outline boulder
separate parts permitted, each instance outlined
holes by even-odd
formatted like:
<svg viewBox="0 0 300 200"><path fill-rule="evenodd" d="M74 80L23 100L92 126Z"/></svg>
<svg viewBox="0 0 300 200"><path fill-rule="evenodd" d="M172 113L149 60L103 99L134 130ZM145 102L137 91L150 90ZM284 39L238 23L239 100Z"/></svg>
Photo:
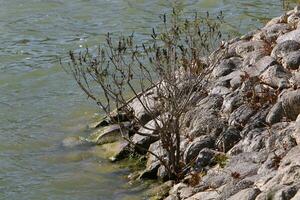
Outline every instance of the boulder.
<svg viewBox="0 0 300 200"><path fill-rule="evenodd" d="M241 140L241 137L239 131L235 128L231 127L227 129L227 130L220 134L220 135L217 140L216 145L217 149L222 152L226 152L230 150L233 146Z"/></svg>
<svg viewBox="0 0 300 200"><path fill-rule="evenodd" d="M288 87L289 85L289 78L292 76L280 65L274 65L270 67L265 71L265 72L260 75L260 79L262 82L263 83L274 88L276 88L283 89Z"/></svg>
<svg viewBox="0 0 300 200"><path fill-rule="evenodd" d="M202 149L207 148L214 148L215 141L213 137L205 135L197 138L191 143L188 146L185 152L184 153L184 161L187 165L188 164L194 160Z"/></svg>
<svg viewBox="0 0 300 200"><path fill-rule="evenodd" d="M271 53L271 56L277 59L280 58L281 58L287 55L291 52L296 51L300 49L300 43L294 40L286 40L277 44L273 49Z"/></svg>
<svg viewBox="0 0 300 200"><path fill-rule="evenodd" d="M132 138L132 141L135 145L135 147L138 152L143 154L146 153L150 145L159 139L159 136L157 132L158 128L160 128L156 126L161 126L161 121L160 123L159 119L154 119L150 121L145 125L138 130L138 134L137 132Z"/></svg>
<svg viewBox="0 0 300 200"><path fill-rule="evenodd" d="M289 32L278 37L276 41L278 44L289 40L293 40L297 42L300 42L300 29L296 29L296 30Z"/></svg>
<svg viewBox="0 0 300 200"><path fill-rule="evenodd" d="M230 200L255 200L256 197L260 194L260 190L256 188L247 188L249 189L245 189L240 191L234 195L227 199Z"/></svg>
<svg viewBox="0 0 300 200"><path fill-rule="evenodd" d="M237 55L241 56L241 57L245 58L248 53L256 51L262 52L265 51L266 47L267 44L263 41L246 41L240 44L236 47L236 51Z"/></svg>
<svg viewBox="0 0 300 200"><path fill-rule="evenodd" d="M283 66L288 69L297 70L299 68L300 64L300 51L294 51L296 52L292 52L287 55L283 57L282 62Z"/></svg>

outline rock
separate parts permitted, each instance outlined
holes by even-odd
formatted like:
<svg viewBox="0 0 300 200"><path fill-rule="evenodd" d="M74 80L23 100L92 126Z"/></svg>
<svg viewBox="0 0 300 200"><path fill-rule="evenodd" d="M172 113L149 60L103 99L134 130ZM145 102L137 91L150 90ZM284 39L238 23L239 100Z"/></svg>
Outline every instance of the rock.
<svg viewBox="0 0 300 200"><path fill-rule="evenodd" d="M201 192L194 195L186 199L187 200L215 200L220 196L218 192L216 191L210 191L208 192Z"/></svg>
<svg viewBox="0 0 300 200"><path fill-rule="evenodd" d="M159 119L156 119L149 121L145 126L140 128L136 134L132 137L132 141L136 146L136 151L142 154L146 153L150 145L155 142L159 139L159 134L158 136L157 130L159 130L157 126L162 126L161 122Z"/></svg>
<svg viewBox="0 0 300 200"><path fill-rule="evenodd" d="M214 146L215 140L210 136L205 135L197 138L190 144L189 145L184 153L184 161L187 165L188 164L194 160L202 149L207 148L213 148Z"/></svg>
<svg viewBox="0 0 300 200"><path fill-rule="evenodd" d="M140 124L145 125L145 124L159 115L159 112L157 111L158 103L155 99L156 99L156 89L158 88L156 88L149 90L149 91L142 95L138 98L134 98L128 105L129 109L132 109L133 111L134 116L138 119Z"/></svg>
<svg viewBox="0 0 300 200"><path fill-rule="evenodd" d="M219 136L216 143L217 149L222 152L226 152L230 150L233 146L241 140L241 137L238 130L234 128L229 128Z"/></svg>
<svg viewBox="0 0 300 200"><path fill-rule="evenodd" d="M193 195L194 191L193 193L193 188L183 183L179 183L175 185L174 185L169 192L170 196L174 196L179 198L180 199L185 199Z"/></svg>
<svg viewBox="0 0 300 200"><path fill-rule="evenodd" d="M300 89L296 89L298 90L289 90L283 93L280 98L279 101L282 102L282 106L286 117L291 120L294 121L295 121L297 117L300 113Z"/></svg>
<svg viewBox="0 0 300 200"><path fill-rule="evenodd" d="M243 76L246 74L240 70L237 70L225 76L223 76L216 80L217 85L227 86L228 85L234 88L239 87L237 86L241 84L241 76Z"/></svg>
<svg viewBox="0 0 300 200"><path fill-rule="evenodd" d="M213 136L217 136L220 132L221 133L224 127L224 122L218 119L217 115L216 113L220 110L222 103L223 99L221 96L217 95L210 95L199 102L195 108L191 109L185 114L181 123L183 128L182 132L186 132L189 137L191 138L200 137L198 136L209 134Z"/></svg>
<svg viewBox="0 0 300 200"><path fill-rule="evenodd" d="M213 69L212 73L213 77L218 78L222 76L228 75L230 73L243 63L241 61L239 57L234 57L229 59L228 59L221 61L221 62L218 66Z"/></svg>
<svg viewBox="0 0 300 200"><path fill-rule="evenodd" d="M200 171L205 167L211 164L212 164L213 160L213 158L219 153L216 151L212 150L208 148L205 148L201 150L198 155L195 161L195 163L194 168L198 171Z"/></svg>
<svg viewBox="0 0 300 200"><path fill-rule="evenodd" d="M266 118L266 122L269 124L274 124L280 122L281 120L285 115L285 114L284 110L282 106L282 102L277 102L272 108L269 112Z"/></svg>
<svg viewBox="0 0 300 200"><path fill-rule="evenodd" d="M245 55L251 52L258 51L262 52L265 51L266 47L266 43L262 41L247 41L240 44L236 47L236 53L240 56L244 58L247 56Z"/></svg>
<svg viewBox="0 0 300 200"><path fill-rule="evenodd" d="M120 141L114 149L110 149L114 151L113 153L114 154L109 157L110 161L114 162L119 161L126 158L132 151L131 152L130 144L126 141Z"/></svg>
<svg viewBox="0 0 300 200"><path fill-rule="evenodd" d="M224 100L222 106L221 112L227 119L229 116L232 112L243 104L243 99L239 93L238 90L237 92L233 92L224 97Z"/></svg>
<svg viewBox="0 0 300 200"><path fill-rule="evenodd" d="M234 195L227 199L230 200L255 200L255 198L259 195L260 191L259 189L255 188L247 188L249 189L245 189L240 191Z"/></svg>
<svg viewBox="0 0 300 200"><path fill-rule="evenodd" d="M265 50L258 50L260 51L256 51L250 52L244 55L244 57L243 66L252 65L254 64L264 57L269 55L269 53Z"/></svg>
<svg viewBox="0 0 300 200"><path fill-rule="evenodd" d="M296 194L299 188L299 186L284 186L284 187L276 192L275 193L273 197L276 200L286 200L284 199L288 200L292 199Z"/></svg>
<svg viewBox="0 0 300 200"><path fill-rule="evenodd" d="M242 105L233 112L231 114L229 118L228 123L231 126L241 126L245 125L248 120L255 112L255 110L248 105L247 104L243 104L245 105Z"/></svg>
<svg viewBox="0 0 300 200"><path fill-rule="evenodd" d="M260 75L260 80L265 84L274 88L278 88L280 89L287 88L289 85L289 79L291 76L282 66L278 65L274 65L270 67L265 71L265 72Z"/></svg>
<svg viewBox="0 0 300 200"><path fill-rule="evenodd" d="M85 140L88 142L100 145L102 144L111 143L118 141L123 139L123 135L124 137L128 137L128 131L127 129L130 125L129 121L128 123L123 123L124 128L121 128L121 126L117 124L104 127L101 128L95 131L88 136Z"/></svg>
<svg viewBox="0 0 300 200"><path fill-rule="evenodd" d="M284 40L286 41L279 42L273 49L271 53L271 56L277 59L277 58L281 58L287 55L291 52L296 51L300 49L300 43L294 40Z"/></svg>
<svg viewBox="0 0 300 200"><path fill-rule="evenodd" d="M278 37L276 41L278 44L289 40L293 40L297 42L300 42L300 29L295 29L297 30L292 31Z"/></svg>
<svg viewBox="0 0 300 200"><path fill-rule="evenodd" d="M295 130L293 134L292 135L298 145L300 144L300 114L299 114L295 123Z"/></svg>
<svg viewBox="0 0 300 200"><path fill-rule="evenodd" d="M156 187L152 188L148 191L147 192L147 196L151 197L150 199L152 200L163 199L168 196L169 191L173 185L175 183L172 181L168 181Z"/></svg>
<svg viewBox="0 0 300 200"><path fill-rule="evenodd" d="M300 51L294 51L296 52L292 52L288 54L289 55L283 57L282 62L283 66L288 69L297 70L299 68L300 64Z"/></svg>
<svg viewBox="0 0 300 200"><path fill-rule="evenodd" d="M252 181L244 180L237 180L228 183L222 187L221 194L220 192L220 197L217 198L217 200L226 200L231 196L237 193L242 190L246 189L252 186L253 184L253 182Z"/></svg>
<svg viewBox="0 0 300 200"><path fill-rule="evenodd" d="M161 165L161 163L157 157L149 153L147 153L147 159L146 168L141 174L139 178L142 179L156 179L158 170ZM156 142L152 143L149 148L149 151L153 152L156 155L162 158L164 158L166 155L166 151L162 148L160 140Z"/></svg>
<svg viewBox="0 0 300 200"><path fill-rule="evenodd" d="M276 17L272 19L267 23L265 27L268 27L274 25L274 24L285 23L287 22L287 15L285 14L283 15L282 15L278 17Z"/></svg>
<svg viewBox="0 0 300 200"><path fill-rule="evenodd" d="M232 91L226 87L222 86L217 86L213 88L209 94L210 95L223 95L221 96L226 95L228 94Z"/></svg>
<svg viewBox="0 0 300 200"><path fill-rule="evenodd" d="M270 42L275 41L278 37L279 36L286 33L290 31L291 29L290 25L289 25L285 23L277 23L266 27L262 28L262 32L264 36L265 39Z"/></svg>
<svg viewBox="0 0 300 200"><path fill-rule="evenodd" d="M273 65L274 65L278 64L276 60L273 57L269 56L264 56L255 63L252 65L248 65L247 67L243 68L247 73L250 77L258 76L262 73L268 68Z"/></svg>
<svg viewBox="0 0 300 200"><path fill-rule="evenodd" d="M292 24L290 25L294 26L298 23L300 19L300 15L299 11L297 12L295 12L288 17L287 20L288 24Z"/></svg>

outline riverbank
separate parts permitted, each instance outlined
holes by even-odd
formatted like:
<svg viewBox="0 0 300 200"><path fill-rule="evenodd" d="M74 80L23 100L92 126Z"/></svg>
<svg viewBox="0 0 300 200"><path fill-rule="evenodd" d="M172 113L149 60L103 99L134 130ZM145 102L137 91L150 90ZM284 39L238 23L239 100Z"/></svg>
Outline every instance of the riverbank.
<svg viewBox="0 0 300 200"><path fill-rule="evenodd" d="M189 165L181 182L168 181L165 185L171 188L169 192L158 198L175 199L199 199L203 200L214 199L254 199L258 200L267 199L300 199L299 161L300 151L300 74L299 70L300 60L300 10L297 8L271 20L261 29L224 43L212 56L220 56L222 60L216 65L212 66L212 72L208 75L209 85L205 92L197 91L194 95L197 100L194 107L190 108L181 119L182 126L181 152L183 161ZM156 157L148 153L146 168L136 176L140 179L155 179L168 180L166 170ZM110 125L105 119L97 127L104 126L99 137L92 137L93 141L100 144L121 139L118 125ZM149 150L164 158L166 153L161 146L161 140L135 134L132 138L132 142ZM153 120L145 114L143 107L133 100L134 114L147 125L153 128ZM113 160L122 159L128 155L128 144L124 140L124 144L119 147ZM156 134L154 130L146 134ZM145 99L152 100L145 95Z"/></svg>

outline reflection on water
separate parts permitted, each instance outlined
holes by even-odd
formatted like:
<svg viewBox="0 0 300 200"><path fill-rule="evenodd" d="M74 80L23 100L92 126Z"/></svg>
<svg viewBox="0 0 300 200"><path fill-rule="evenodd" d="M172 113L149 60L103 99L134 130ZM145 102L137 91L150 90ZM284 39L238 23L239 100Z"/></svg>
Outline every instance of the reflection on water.
<svg viewBox="0 0 300 200"><path fill-rule="evenodd" d="M104 35L109 31L117 34L121 32L130 33L134 32L138 40L145 40L149 31L159 20L158 15L169 11L172 6L181 7L187 14L195 11L216 13L222 10L230 23L227 28L234 32L240 31L244 32L260 26L268 19L282 13L282 0L184 0L180 1L172 0L62 0L0 0L0 142L0 199L101 199L105 200L114 199L138 199L144 188L128 186L124 177L128 173L128 169L122 169L117 165L108 163L101 147L71 148L63 148L61 142L65 137L80 134L84 136L86 124L99 118L99 114L93 104L87 100L77 88L73 80L62 72L57 62L57 56L64 57L69 49L79 49L87 45L92 47L103 41Z"/></svg>

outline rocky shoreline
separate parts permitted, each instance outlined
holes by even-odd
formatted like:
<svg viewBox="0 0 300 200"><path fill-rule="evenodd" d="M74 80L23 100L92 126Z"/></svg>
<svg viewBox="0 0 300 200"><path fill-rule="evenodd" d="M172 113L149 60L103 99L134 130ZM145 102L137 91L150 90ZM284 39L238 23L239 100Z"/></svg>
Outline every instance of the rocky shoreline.
<svg viewBox="0 0 300 200"><path fill-rule="evenodd" d="M195 95L195 105L184 114L181 121L182 125L181 154L186 165L192 163L185 171L185 176L181 182L168 181L166 169L156 157L138 148L134 148L137 153L146 155L147 160L146 169L138 174L138 179L159 179L166 181L163 187L171 190L157 199L176 200L180 199L197 200L227 199L234 200L277 200L300 199L300 77L300 6L295 9L271 20L262 28L222 44L221 49L226 49L226 53L221 55L222 59L209 75L209 86L205 92L199 90ZM163 150L152 118L143 109L139 101L133 99L130 103L134 113L149 129L141 128L140 132L146 135L140 135L136 134L131 137L133 143L151 151L162 157L166 154ZM92 135L87 141L99 144L115 141L121 138L119 131L121 125L111 125L109 120L105 119L93 127L99 129L97 134ZM118 152L112 160L120 160L127 156L132 145L123 140L119 146ZM145 101L151 101L151 91L141 95ZM155 106L154 102L148 104ZM220 51L215 51L214 56Z"/></svg>

